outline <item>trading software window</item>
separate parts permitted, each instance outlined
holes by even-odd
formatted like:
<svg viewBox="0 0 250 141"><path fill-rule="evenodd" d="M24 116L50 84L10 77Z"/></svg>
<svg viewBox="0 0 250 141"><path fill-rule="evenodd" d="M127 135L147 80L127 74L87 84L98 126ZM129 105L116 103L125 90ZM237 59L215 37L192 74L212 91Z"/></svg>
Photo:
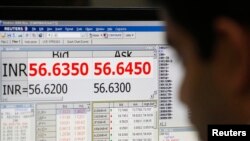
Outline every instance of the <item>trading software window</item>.
<svg viewBox="0 0 250 141"><path fill-rule="evenodd" d="M183 71L176 58L175 53L165 42L165 30L162 22L150 21L139 22L135 21L120 22L64 21L0 21L0 44L1 82L0 108L1 112L0 127L0 141L126 141L197 141L196 133L188 121L188 115L185 108L178 102L178 92L181 82Z"/></svg>

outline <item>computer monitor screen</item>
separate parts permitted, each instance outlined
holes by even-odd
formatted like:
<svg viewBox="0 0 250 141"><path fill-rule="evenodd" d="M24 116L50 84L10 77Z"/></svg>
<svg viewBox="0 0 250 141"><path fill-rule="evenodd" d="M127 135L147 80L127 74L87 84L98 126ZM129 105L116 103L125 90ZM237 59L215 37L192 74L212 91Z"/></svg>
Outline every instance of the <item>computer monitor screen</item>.
<svg viewBox="0 0 250 141"><path fill-rule="evenodd" d="M1 87L0 104L1 116L0 141L182 141L186 140L197 141L196 133L188 121L188 115L184 106L179 103L178 96L183 70L176 57L175 52L165 41L165 34L166 28L163 21L157 20L138 21L128 19L124 21L115 20L105 21L101 20L89 21L76 19L66 20L21 20L1 19L0 24L0 37Z"/></svg>

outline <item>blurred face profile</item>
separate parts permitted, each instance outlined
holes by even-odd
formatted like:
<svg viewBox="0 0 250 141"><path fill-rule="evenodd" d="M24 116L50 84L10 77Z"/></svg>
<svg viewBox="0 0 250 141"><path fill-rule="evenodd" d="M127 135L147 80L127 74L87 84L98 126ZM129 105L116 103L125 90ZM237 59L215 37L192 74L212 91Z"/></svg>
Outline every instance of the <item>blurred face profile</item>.
<svg viewBox="0 0 250 141"><path fill-rule="evenodd" d="M181 26L171 19L171 17L167 17L166 21L168 29L167 32L167 38L168 42L178 53L181 59L185 69L185 74L181 89L180 98L183 103L186 104L190 112L190 120L199 133L200 138L203 140L207 140L207 124L236 124L245 123L244 114L244 110L242 102L243 97L239 96L239 89L237 82L228 82L231 80L233 81L239 78L233 71L237 71L236 69L231 70L230 65L230 61L231 61L232 65L233 66L238 64L233 62L228 59L233 51L228 49L222 50L226 47L231 45L230 41L223 37L223 38L215 45L219 47L215 50L215 54L211 58L211 60L207 61L202 60L200 55L198 52L198 47L196 39L187 31ZM231 79L230 73L234 74ZM221 30L224 32L224 29Z"/></svg>
<svg viewBox="0 0 250 141"><path fill-rule="evenodd" d="M207 94L211 93L211 80L209 80L209 72L204 65L200 62L195 50L196 45L194 39L181 27L174 23L175 22L168 17L167 22L168 27L167 38L169 44L176 49L181 59L185 69L185 74L182 86L180 97L182 101L187 105L191 113L190 118L191 121L198 130L203 130L202 133L203 134L205 133L205 129L204 125L206 124L207 120L207 111L212 111L212 109L207 105L209 100Z"/></svg>

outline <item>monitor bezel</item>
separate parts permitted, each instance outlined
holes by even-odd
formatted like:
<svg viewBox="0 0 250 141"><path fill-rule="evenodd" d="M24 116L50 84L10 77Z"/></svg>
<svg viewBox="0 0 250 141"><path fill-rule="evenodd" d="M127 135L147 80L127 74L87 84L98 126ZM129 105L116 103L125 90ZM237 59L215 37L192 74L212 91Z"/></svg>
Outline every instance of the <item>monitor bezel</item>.
<svg viewBox="0 0 250 141"><path fill-rule="evenodd" d="M100 8L78 7L7 7L2 7L4 6L0 7L0 20L43 20L50 21L48 20L68 21L160 21L160 19L158 15L158 9L156 8Z"/></svg>

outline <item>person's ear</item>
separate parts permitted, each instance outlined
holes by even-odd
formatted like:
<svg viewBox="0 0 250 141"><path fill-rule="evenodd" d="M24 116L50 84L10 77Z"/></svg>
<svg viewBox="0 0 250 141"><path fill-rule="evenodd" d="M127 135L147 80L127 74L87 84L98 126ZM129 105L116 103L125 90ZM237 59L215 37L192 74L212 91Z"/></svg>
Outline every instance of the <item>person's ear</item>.
<svg viewBox="0 0 250 141"><path fill-rule="evenodd" d="M232 97L244 94L249 90L249 72L249 63L250 59L249 54L249 34L246 27L238 23L232 19L223 17L219 17L221 18L216 19L214 23L214 30L216 35L215 44L215 53L213 57L214 67L216 79L221 87L223 87L227 92L224 93L233 93Z"/></svg>

